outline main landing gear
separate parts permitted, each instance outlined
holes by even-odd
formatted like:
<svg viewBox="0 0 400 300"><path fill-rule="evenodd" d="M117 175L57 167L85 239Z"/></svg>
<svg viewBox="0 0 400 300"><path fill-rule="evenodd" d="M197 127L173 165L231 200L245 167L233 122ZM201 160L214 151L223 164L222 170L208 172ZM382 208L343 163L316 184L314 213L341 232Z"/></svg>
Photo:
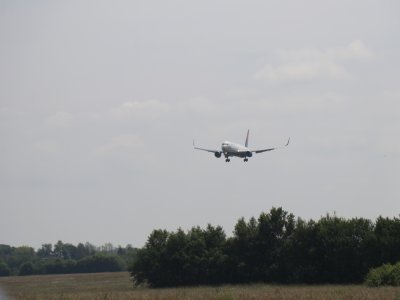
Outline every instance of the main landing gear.
<svg viewBox="0 0 400 300"><path fill-rule="evenodd" d="M245 157L244 162L247 162L248 160L248 158L246 158Z"/></svg>
<svg viewBox="0 0 400 300"><path fill-rule="evenodd" d="M227 162L230 162L230 159L228 158L227 157L225 161Z"/></svg>

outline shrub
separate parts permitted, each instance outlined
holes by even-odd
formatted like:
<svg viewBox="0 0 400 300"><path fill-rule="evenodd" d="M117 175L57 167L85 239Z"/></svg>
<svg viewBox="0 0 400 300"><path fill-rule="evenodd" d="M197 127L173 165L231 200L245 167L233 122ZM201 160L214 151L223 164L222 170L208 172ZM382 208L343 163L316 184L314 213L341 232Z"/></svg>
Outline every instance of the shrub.
<svg viewBox="0 0 400 300"><path fill-rule="evenodd" d="M392 273L392 285L396 286L400 286L400 261L393 266Z"/></svg>
<svg viewBox="0 0 400 300"><path fill-rule="evenodd" d="M367 275L365 281L365 283L369 286L373 286L375 287L385 285L400 286L400 262L396 263L398 264L393 265L389 264L385 264L379 267L370 270Z"/></svg>

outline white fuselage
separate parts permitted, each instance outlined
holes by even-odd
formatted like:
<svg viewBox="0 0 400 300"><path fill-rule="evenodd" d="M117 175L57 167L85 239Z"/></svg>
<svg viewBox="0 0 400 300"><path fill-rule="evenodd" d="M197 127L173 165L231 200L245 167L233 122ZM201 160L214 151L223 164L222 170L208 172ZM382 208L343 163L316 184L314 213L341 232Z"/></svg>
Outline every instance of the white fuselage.
<svg viewBox="0 0 400 300"><path fill-rule="evenodd" d="M247 156L251 156L251 150L248 148L242 145L234 143L228 141L224 141L221 146L222 152L226 157L228 156L232 156L245 157L247 153Z"/></svg>

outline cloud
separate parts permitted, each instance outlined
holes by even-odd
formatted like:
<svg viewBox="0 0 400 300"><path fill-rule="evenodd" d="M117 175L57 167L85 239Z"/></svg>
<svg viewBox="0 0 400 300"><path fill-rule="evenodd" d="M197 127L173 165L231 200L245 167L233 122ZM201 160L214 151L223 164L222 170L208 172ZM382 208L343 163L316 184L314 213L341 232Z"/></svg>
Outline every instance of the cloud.
<svg viewBox="0 0 400 300"><path fill-rule="evenodd" d="M265 67L255 74L255 78L259 80L265 80L274 82L278 82L288 80L307 80L312 79L318 77L325 77L335 79L350 79L351 75L346 71L344 67L334 62L325 60L319 61L297 61L288 63L284 63L280 65L275 67L270 65L266 65Z"/></svg>
<svg viewBox="0 0 400 300"><path fill-rule="evenodd" d="M219 108L218 103L207 98L205 97L200 96L196 97L193 97L186 100L182 101L177 104L177 110L182 113L186 113L191 112L189 113L211 114L216 112Z"/></svg>
<svg viewBox="0 0 400 300"><path fill-rule="evenodd" d="M398 128L397 128L393 126L387 126L385 130L383 130L377 134L375 134L376 138L376 140L374 143L374 149L375 147L378 152L388 155L392 155L391 156L400 158L400 144L396 139L396 137L398 133ZM394 124L392 125L396 125L398 124Z"/></svg>
<svg viewBox="0 0 400 300"><path fill-rule="evenodd" d="M70 128L73 124L75 120L75 118L71 113L63 111L59 111L45 120L46 125L56 128Z"/></svg>
<svg viewBox="0 0 400 300"><path fill-rule="evenodd" d="M152 99L151 100L139 101L131 101L125 102L116 108L112 109L112 115L116 118L120 119L139 118L148 119L146 118L155 119L166 113L170 111L170 106L166 103L158 100Z"/></svg>
<svg viewBox="0 0 400 300"><path fill-rule="evenodd" d="M342 48L338 48L328 49L326 53L326 56L330 57L333 59L340 59L344 60L355 59L360 59L364 60L366 59L370 59L374 57L374 53L369 49L365 46L363 42L359 40L355 40L346 47Z"/></svg>
<svg viewBox="0 0 400 300"><path fill-rule="evenodd" d="M9 108L4 106L5 107L1 106L0 107L0 114L5 114L9 112Z"/></svg>
<svg viewBox="0 0 400 300"><path fill-rule="evenodd" d="M263 80L273 82L278 82L296 80L308 80L316 78L326 78L338 80L348 80L354 78L344 66L346 61L357 60L368 60L374 57L373 52L365 46L363 42L359 40L355 40L345 47L329 48L323 51L315 48L308 48L293 50L279 50L278 55L283 62L275 66L268 64L259 70L253 77L257 80Z"/></svg>
<svg viewBox="0 0 400 300"><path fill-rule="evenodd" d="M344 47L337 47L329 48L325 50L321 50L316 48L308 48L289 50L282 49L277 51L280 58L287 61L318 60L367 60L371 59L375 56L372 50L369 49L361 40L355 40L348 45Z"/></svg>
<svg viewBox="0 0 400 300"><path fill-rule="evenodd" d="M57 150L57 146L56 142L49 140L43 140L41 141L37 141L37 142L33 144L33 148L38 152L46 154L52 154L56 152Z"/></svg>
<svg viewBox="0 0 400 300"><path fill-rule="evenodd" d="M138 152L143 149L144 144L141 138L136 135L132 134L123 134L112 137L110 141L103 145L97 148L95 152L98 156L112 156L117 154L126 156L136 156Z"/></svg>

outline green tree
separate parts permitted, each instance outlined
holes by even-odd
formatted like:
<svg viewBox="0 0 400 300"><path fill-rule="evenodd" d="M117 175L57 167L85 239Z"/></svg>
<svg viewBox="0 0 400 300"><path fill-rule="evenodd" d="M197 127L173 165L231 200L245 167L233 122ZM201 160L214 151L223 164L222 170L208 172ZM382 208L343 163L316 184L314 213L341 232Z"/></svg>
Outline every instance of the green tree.
<svg viewBox="0 0 400 300"><path fill-rule="evenodd" d="M0 260L0 276L9 276L11 273L11 271L7 264Z"/></svg>
<svg viewBox="0 0 400 300"><path fill-rule="evenodd" d="M169 234L166 230L154 230L150 235L144 247L138 250L136 262L132 266L130 270L135 279L135 283L138 284L146 283L147 282L155 286L162 286L164 282L165 278L160 263L162 262L162 258L166 249L166 245Z"/></svg>
<svg viewBox="0 0 400 300"><path fill-rule="evenodd" d="M33 264L36 259L36 256L33 248L31 247L26 246L23 246L14 248L11 256L8 260L7 262L8 266L12 269L12 273L15 274L19 274L20 267L25 263L29 263L28 262Z"/></svg>
<svg viewBox="0 0 400 300"><path fill-rule="evenodd" d="M286 275L286 278L281 278L284 282L299 283L314 283L319 282L319 275L322 269L321 262L323 255L321 248L318 247L317 238L317 232L316 223L312 220L307 222L299 218L296 221L295 229L290 236L284 242L282 246L281 263L284 267Z"/></svg>
<svg viewBox="0 0 400 300"><path fill-rule="evenodd" d="M258 254L256 251L256 242L258 223L254 217L247 222L243 218L239 219L234 228L234 236L227 241L227 249L229 257L229 265L230 271L227 272L231 277L229 281L238 282L251 282L256 281L259 277L257 273L258 267Z"/></svg>
<svg viewBox="0 0 400 300"><path fill-rule="evenodd" d="M34 271L33 264L30 262L26 262L22 264L19 269L19 275L22 276L31 275L35 273Z"/></svg>
<svg viewBox="0 0 400 300"><path fill-rule="evenodd" d="M86 256L89 256L91 254L90 250L86 247L85 246L83 243L79 243L76 248L76 252L74 258L78 260Z"/></svg>
<svg viewBox="0 0 400 300"><path fill-rule="evenodd" d="M377 238L377 242L378 248L376 255L378 259L375 266L384 263L394 263L399 260L400 246L400 219L395 217L394 219L380 217L376 220L375 229L374 231Z"/></svg>
<svg viewBox="0 0 400 300"><path fill-rule="evenodd" d="M77 265L76 261L71 259L65 259L55 258L57 259L52 259L47 261L43 266L43 273L48 274L65 274L79 272L77 269L76 265Z"/></svg>
<svg viewBox="0 0 400 300"><path fill-rule="evenodd" d="M52 248L52 244L42 244L41 248L37 250L37 255L42 258L50 258L53 253Z"/></svg>
<svg viewBox="0 0 400 300"><path fill-rule="evenodd" d="M62 258L64 258L64 245L62 241L60 239L54 246L54 253L55 257Z"/></svg>
<svg viewBox="0 0 400 300"><path fill-rule="evenodd" d="M373 225L370 220L362 219L353 219L347 220L334 216L327 215L319 220L317 224L317 246L323 254L320 258L321 266L319 277L321 281L334 283L357 282L361 282L371 265L371 253L373 250L374 242Z"/></svg>
<svg viewBox="0 0 400 300"><path fill-rule="evenodd" d="M106 254L97 254L83 258L76 263L76 271L80 273L86 273L107 272L111 272L122 271L126 269L126 265L122 259L116 255Z"/></svg>
<svg viewBox="0 0 400 300"><path fill-rule="evenodd" d="M15 249L15 248L12 247L8 245L0 244L0 259L1 259L5 261L12 255Z"/></svg>
<svg viewBox="0 0 400 300"><path fill-rule="evenodd" d="M273 207L268 214L262 213L258 219L258 225L255 245L256 251L256 256L258 261L257 272L257 279L261 281L284 281L285 273L281 262L287 259L282 256L282 247L285 241L294 231L294 216L285 211L281 208L275 208Z"/></svg>

